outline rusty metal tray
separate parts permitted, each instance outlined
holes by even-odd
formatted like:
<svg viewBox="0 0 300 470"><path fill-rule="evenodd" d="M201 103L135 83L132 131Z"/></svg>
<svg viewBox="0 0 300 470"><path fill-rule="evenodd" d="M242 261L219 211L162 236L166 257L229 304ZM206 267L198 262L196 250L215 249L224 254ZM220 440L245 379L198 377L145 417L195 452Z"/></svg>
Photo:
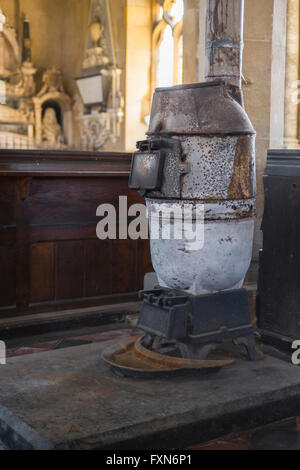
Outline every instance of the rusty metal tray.
<svg viewBox="0 0 300 470"><path fill-rule="evenodd" d="M214 371L215 372L225 366L232 365L235 361L231 359L227 360L194 360L164 355L147 349L142 344L143 335L138 337L132 337L122 341L109 347L103 352L102 357L104 363L119 375L133 377L149 378L173 375L193 373L198 372L204 374Z"/></svg>

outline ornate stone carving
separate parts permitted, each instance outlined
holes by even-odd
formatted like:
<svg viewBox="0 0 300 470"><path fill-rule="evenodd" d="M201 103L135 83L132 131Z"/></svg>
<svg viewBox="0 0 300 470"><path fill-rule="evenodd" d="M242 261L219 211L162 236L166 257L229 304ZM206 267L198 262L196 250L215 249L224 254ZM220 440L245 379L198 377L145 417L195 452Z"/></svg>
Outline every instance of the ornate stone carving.
<svg viewBox="0 0 300 470"><path fill-rule="evenodd" d="M31 62L30 22L28 18L24 19L23 46L23 63L21 50L17 39L15 30L7 25L5 17L0 10L0 119L0 143L7 142L5 146L20 147L39 147L45 144L50 148L64 145L71 146L73 142L73 123L72 100L65 92L63 86L63 77L61 71L52 66L43 73L43 85L37 96L35 77L37 70ZM61 119L58 123L58 115Z"/></svg>
<svg viewBox="0 0 300 470"><path fill-rule="evenodd" d="M30 113L28 109L25 110L25 105L21 106L19 109L15 109L9 106L0 104L0 116L1 122L7 122L5 123L12 122L27 122L31 120L32 116L30 116Z"/></svg>
<svg viewBox="0 0 300 470"><path fill-rule="evenodd" d="M80 117L81 142L81 146L85 148L91 148L95 150L99 150L110 136L109 123L109 117L107 113L96 113L89 115L84 115Z"/></svg>
<svg viewBox="0 0 300 470"><path fill-rule="evenodd" d="M82 109L83 102L77 99L74 110L76 114L76 118L79 123L81 138L81 145L90 147L99 150L109 138L114 144L121 135L121 127L124 115L124 101L121 89L121 80L122 70L117 67L112 30L109 0L92 0L91 3L89 27L85 59L82 68L86 75L89 68L92 69L91 75L95 74L95 67L98 67L98 73L102 75L103 79L103 94L106 98L106 102L98 106L93 107L92 111L88 109Z"/></svg>
<svg viewBox="0 0 300 470"><path fill-rule="evenodd" d="M16 37L16 33L15 29L6 24L6 19L0 9L0 15L2 15L2 18L0 34L0 78L7 79L11 76L13 72L19 71L21 64L21 55L19 45Z"/></svg>
<svg viewBox="0 0 300 470"><path fill-rule="evenodd" d="M60 92L64 93L62 72L54 67L51 67L44 72L42 80L44 84L37 96L41 97L47 93Z"/></svg>
<svg viewBox="0 0 300 470"><path fill-rule="evenodd" d="M111 35L111 31L109 29L109 13L107 5L107 0L92 0L91 5L86 52L86 56L83 65L83 69L86 69L97 66L106 68L109 64L113 63L113 47Z"/></svg>
<svg viewBox="0 0 300 470"><path fill-rule="evenodd" d="M73 138L73 116L72 111L73 103L71 98L64 91L62 80L62 75L60 71L53 67L44 72L43 78L44 85L36 97L33 98L35 113L36 135L36 142L39 147L43 142L43 135L49 146L51 144L57 146L59 142L64 143L69 146L71 146ZM63 127L61 129L61 138L50 138L50 133L46 138L43 132L43 120L48 108L53 109L54 106L58 107L61 112L62 116Z"/></svg>
<svg viewBox="0 0 300 470"><path fill-rule="evenodd" d="M104 53L105 45L105 41L103 35L104 27L101 23L99 18L95 18L95 20L90 24L89 29L89 34L92 41L92 47L89 47L86 52L86 58L83 63L83 70L91 67L102 66L107 66L109 63L109 57Z"/></svg>
<svg viewBox="0 0 300 470"><path fill-rule="evenodd" d="M46 108L42 122L42 138L44 142L45 140L48 146L54 147L58 146L61 142L62 138L62 129L57 120L55 110L51 107Z"/></svg>
<svg viewBox="0 0 300 470"><path fill-rule="evenodd" d="M34 95L36 91L35 74L37 70L33 66L31 62L26 62L26 61L22 63L21 72L21 79L19 83L14 87L14 94L24 96L32 96Z"/></svg>

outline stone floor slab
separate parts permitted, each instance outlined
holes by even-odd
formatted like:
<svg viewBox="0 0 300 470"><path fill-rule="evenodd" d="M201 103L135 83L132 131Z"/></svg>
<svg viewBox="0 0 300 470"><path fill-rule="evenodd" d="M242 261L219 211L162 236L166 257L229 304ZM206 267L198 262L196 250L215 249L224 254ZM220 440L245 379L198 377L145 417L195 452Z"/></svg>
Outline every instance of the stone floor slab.
<svg viewBox="0 0 300 470"><path fill-rule="evenodd" d="M79 449L181 449L231 433L248 429L299 414L300 410L300 369L285 362L268 356L262 361L256 363L241 361L216 373L205 376L197 375L149 380L118 377L105 367L101 359L102 350L113 343L96 343L64 349L54 350L28 356L8 358L6 366L0 366L0 438L9 448L40 448Z"/></svg>

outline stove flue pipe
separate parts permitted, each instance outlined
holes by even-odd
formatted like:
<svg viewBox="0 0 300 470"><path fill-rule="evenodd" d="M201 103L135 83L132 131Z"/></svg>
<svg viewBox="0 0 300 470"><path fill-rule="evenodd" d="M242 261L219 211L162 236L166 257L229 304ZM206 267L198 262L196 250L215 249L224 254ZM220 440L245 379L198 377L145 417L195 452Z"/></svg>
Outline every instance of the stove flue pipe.
<svg viewBox="0 0 300 470"><path fill-rule="evenodd" d="M207 0L206 33L206 53L205 76L205 81L213 81L217 79L227 80L229 84L241 88L242 66L243 42L244 8L244 0Z"/></svg>

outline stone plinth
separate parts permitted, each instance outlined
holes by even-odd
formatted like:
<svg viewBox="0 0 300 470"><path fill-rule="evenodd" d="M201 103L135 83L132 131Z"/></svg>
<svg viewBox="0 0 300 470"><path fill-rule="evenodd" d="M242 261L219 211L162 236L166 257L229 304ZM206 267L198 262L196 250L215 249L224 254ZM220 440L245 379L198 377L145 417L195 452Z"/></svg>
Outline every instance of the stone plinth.
<svg viewBox="0 0 300 470"><path fill-rule="evenodd" d="M1 366L0 417L0 439L11 448L25 449L31 448L90 449L180 449L212 439L231 432L247 429L297 414L299 410L300 396L300 369L285 362L269 357L258 363L241 361L214 374L203 376L197 375L151 380L122 378L112 374L104 365L101 359L102 350L113 342L88 345L9 359L6 366Z"/></svg>

